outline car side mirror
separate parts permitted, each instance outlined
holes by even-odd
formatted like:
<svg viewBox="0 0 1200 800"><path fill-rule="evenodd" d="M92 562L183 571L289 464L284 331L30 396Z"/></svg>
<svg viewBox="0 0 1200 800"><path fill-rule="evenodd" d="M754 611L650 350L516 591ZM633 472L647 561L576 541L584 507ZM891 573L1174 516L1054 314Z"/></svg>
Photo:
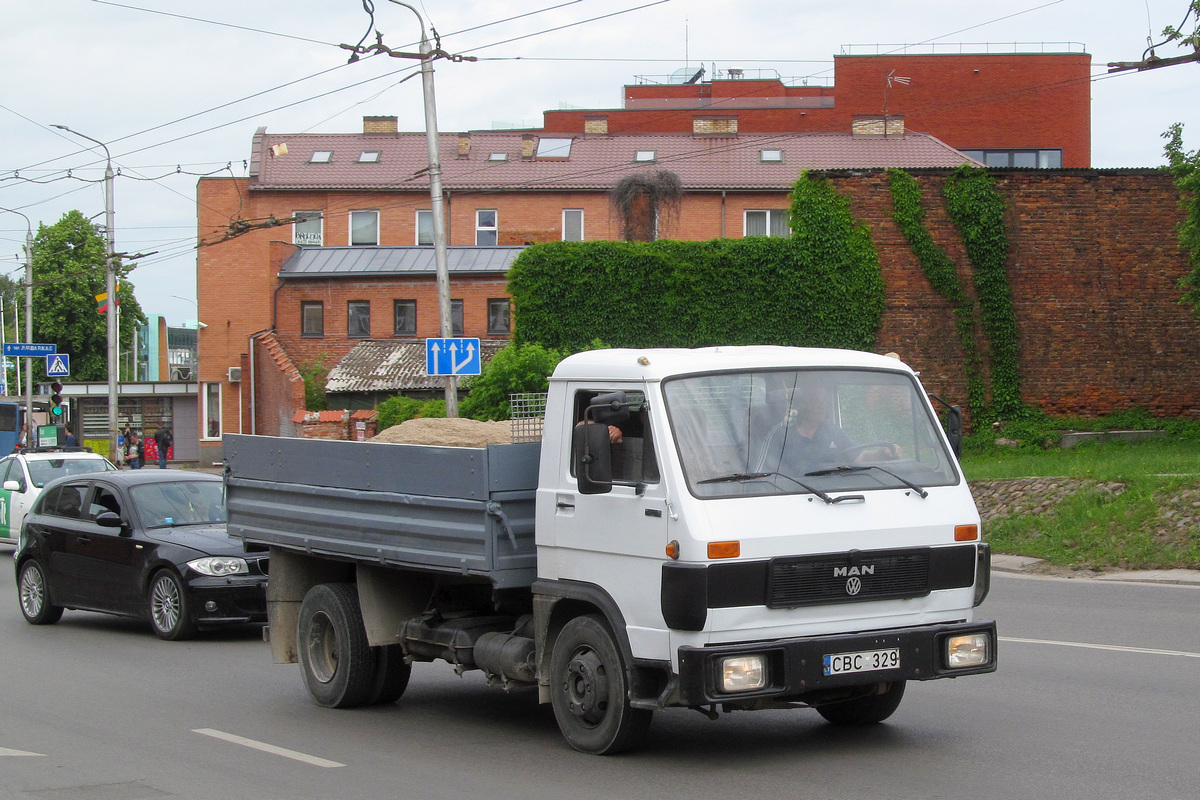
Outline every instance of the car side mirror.
<svg viewBox="0 0 1200 800"><path fill-rule="evenodd" d="M97 515L94 520L98 526L108 528L121 528L124 524L119 514L111 511L104 511Z"/></svg>
<svg viewBox="0 0 1200 800"><path fill-rule="evenodd" d="M20 492L22 489L19 482L15 480L7 480L3 482L2 488L7 491L14 492Z"/></svg>
<svg viewBox="0 0 1200 800"><path fill-rule="evenodd" d="M579 488L580 494L601 494L611 492L612 488L611 445L608 424L587 422L576 426L573 432L573 465Z"/></svg>

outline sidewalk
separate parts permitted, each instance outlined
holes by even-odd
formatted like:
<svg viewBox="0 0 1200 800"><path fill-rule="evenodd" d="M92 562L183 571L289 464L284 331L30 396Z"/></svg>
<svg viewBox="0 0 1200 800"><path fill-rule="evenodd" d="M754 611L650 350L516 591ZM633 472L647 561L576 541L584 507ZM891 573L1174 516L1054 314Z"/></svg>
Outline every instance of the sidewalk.
<svg viewBox="0 0 1200 800"><path fill-rule="evenodd" d="M1194 586L1200 587L1200 570L1175 569L1171 570L1117 571L1099 574L1088 574L1081 579L1112 582L1149 583ZM992 571L1022 574L1039 574L1038 566L1044 562L1040 559L1020 556L993 553L991 559Z"/></svg>

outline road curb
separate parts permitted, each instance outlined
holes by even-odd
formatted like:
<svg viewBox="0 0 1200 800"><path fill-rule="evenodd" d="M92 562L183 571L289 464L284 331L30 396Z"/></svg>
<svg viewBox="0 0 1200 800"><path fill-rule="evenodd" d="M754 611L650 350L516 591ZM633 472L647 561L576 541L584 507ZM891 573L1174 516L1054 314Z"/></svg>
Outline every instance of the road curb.
<svg viewBox="0 0 1200 800"><path fill-rule="evenodd" d="M1175 569L1171 570L1120 571L1097 574L1087 574L1083 579L1107 582L1120 582L1191 586L1200 587L1200 570ZM1044 560L1036 558L1003 554L993 554L991 558L991 567L994 572L1017 574L1040 574L1039 566L1045 564Z"/></svg>

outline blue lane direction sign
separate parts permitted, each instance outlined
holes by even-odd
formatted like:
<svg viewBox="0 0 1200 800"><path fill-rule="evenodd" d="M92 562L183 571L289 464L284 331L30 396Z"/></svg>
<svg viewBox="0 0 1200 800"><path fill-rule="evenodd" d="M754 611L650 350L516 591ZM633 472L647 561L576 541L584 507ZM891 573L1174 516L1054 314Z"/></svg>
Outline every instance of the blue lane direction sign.
<svg viewBox="0 0 1200 800"><path fill-rule="evenodd" d="M48 377L66 377L70 375L69 358L69 354L63 353L56 353L45 357L46 363L45 372Z"/></svg>
<svg viewBox="0 0 1200 800"><path fill-rule="evenodd" d="M3 356L42 357L56 353L56 344L52 343L4 343L3 348Z"/></svg>
<svg viewBox="0 0 1200 800"><path fill-rule="evenodd" d="M433 376L479 375L481 371L480 342L479 338L430 338L426 340L427 350L427 374Z"/></svg>

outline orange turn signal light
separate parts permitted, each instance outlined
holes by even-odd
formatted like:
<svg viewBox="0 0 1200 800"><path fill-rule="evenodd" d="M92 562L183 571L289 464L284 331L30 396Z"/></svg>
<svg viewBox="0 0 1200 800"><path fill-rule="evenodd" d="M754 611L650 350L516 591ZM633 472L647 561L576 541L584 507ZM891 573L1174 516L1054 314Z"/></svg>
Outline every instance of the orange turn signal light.
<svg viewBox="0 0 1200 800"><path fill-rule="evenodd" d="M973 525L959 525L954 528L954 541L974 541L979 538L978 527Z"/></svg>
<svg viewBox="0 0 1200 800"><path fill-rule="evenodd" d="M679 559L680 549L678 541L673 540L666 545L665 552L668 557L674 560Z"/></svg>
<svg viewBox="0 0 1200 800"><path fill-rule="evenodd" d="M740 556L740 541L726 541L722 542L708 542L707 549L708 558L713 559L735 558Z"/></svg>

